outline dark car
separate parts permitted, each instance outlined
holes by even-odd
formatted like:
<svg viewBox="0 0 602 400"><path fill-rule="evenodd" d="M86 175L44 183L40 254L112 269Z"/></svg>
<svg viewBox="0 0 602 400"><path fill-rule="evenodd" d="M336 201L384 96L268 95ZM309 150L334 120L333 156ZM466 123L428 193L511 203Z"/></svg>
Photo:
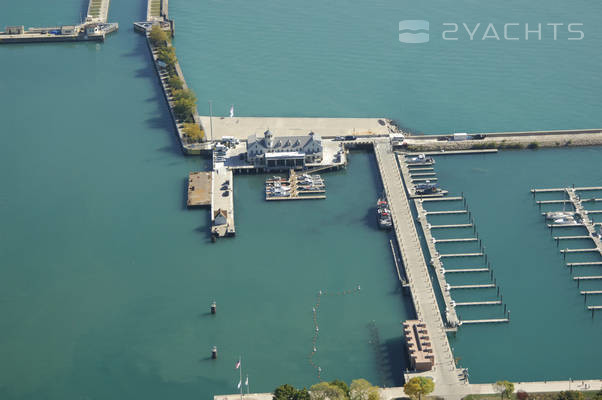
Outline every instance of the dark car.
<svg viewBox="0 0 602 400"><path fill-rule="evenodd" d="M357 139L356 136L352 135L346 135L344 138L344 140L352 141Z"/></svg>
<svg viewBox="0 0 602 400"><path fill-rule="evenodd" d="M229 191L227 190L223 192L222 196L224 197L228 197L229 195Z"/></svg>

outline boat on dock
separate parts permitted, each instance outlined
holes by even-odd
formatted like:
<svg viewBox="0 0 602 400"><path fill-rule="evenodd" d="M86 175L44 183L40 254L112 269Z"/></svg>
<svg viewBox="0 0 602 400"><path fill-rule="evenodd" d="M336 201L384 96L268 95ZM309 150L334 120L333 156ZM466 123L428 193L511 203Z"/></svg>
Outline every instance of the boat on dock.
<svg viewBox="0 0 602 400"><path fill-rule="evenodd" d="M392 221L391 212L387 201L384 197L378 199L377 204L377 221L380 229L387 230L392 229Z"/></svg>
<svg viewBox="0 0 602 400"><path fill-rule="evenodd" d="M439 188L437 183L427 180L426 182L422 183L417 183L415 186L415 193L419 195L423 195L436 194L441 192L442 190Z"/></svg>
<svg viewBox="0 0 602 400"><path fill-rule="evenodd" d="M406 161L409 164L435 164L435 160L431 157L424 154L420 154L417 156L408 158Z"/></svg>

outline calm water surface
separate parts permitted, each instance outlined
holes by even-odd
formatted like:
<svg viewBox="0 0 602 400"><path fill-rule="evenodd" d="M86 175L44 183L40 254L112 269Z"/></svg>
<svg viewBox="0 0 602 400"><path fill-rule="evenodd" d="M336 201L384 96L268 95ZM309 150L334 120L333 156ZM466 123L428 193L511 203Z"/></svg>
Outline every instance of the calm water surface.
<svg viewBox="0 0 602 400"><path fill-rule="evenodd" d="M235 182L237 238L210 244L207 234L208 212L184 208L187 172L206 168L206 160L181 156L144 42L130 25L145 16L145 3L137 1L112 1L109 20L119 22L121 30L102 43L0 46L0 119L1 123L0 258L0 397L7 399L124 398L203 398L236 391L235 361L241 353L252 391L269 391L279 384L312 385L318 378L308 359L313 333L312 311L318 291L349 291L361 285L359 294L321 297L318 348L313 361L323 369L323 379L364 377L382 385L399 384L403 361L399 322L413 315L406 298L398 292L386 234L376 230L372 205L381 188L372 154L353 152L348 170L327 175L328 200L316 202L268 204L262 198L263 176L241 176ZM175 44L188 80L197 93L201 113L210 98L224 115L232 102L240 115L339 116L388 116L417 131L552 129L600 126L600 29L593 24L602 7L587 1L486 4L463 1L452 11L442 0L408 5L390 0L358 4L341 1L298 3L172 0L169 8L178 28ZM464 327L452 343L475 383L503 378L520 380L600 376L600 318L591 320L528 191L531 186L601 185L599 149L564 149L532 152L510 152L492 156L441 158L436 166L442 183L453 193L465 192L512 317L510 325ZM586 22L586 40L503 43L459 42L451 44L436 38L442 21L488 22L496 14L494 22L565 20ZM27 0L4 5L0 25L46 25L74 23L85 9L84 2ZM412 47L398 43L397 23L403 19L430 19L432 42ZM465 317L500 314L501 310L467 310ZM212 299L218 301L218 316L206 315ZM212 345L219 346L219 361L208 360ZM492 294L472 292L459 295L479 300Z"/></svg>

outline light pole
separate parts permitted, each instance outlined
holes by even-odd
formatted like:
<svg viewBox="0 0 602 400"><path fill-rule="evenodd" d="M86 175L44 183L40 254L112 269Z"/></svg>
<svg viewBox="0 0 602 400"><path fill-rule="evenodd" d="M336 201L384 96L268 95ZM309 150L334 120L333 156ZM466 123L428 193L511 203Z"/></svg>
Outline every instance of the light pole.
<svg viewBox="0 0 602 400"><path fill-rule="evenodd" d="M210 118L210 140L213 141L213 133L212 116L212 102L213 101L209 100Z"/></svg>

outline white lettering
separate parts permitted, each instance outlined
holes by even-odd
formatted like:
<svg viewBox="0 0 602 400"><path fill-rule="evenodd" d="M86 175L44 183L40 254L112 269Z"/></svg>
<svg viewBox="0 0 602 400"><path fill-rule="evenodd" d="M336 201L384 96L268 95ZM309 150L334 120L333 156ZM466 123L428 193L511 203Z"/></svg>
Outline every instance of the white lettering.
<svg viewBox="0 0 602 400"><path fill-rule="evenodd" d="M538 23L538 29L536 30L529 30L529 25L527 22L525 25L525 40L529 40L529 33L537 33L538 35L538 40L541 40L541 34L542 32L541 27L542 27L541 23Z"/></svg>
<svg viewBox="0 0 602 400"><path fill-rule="evenodd" d="M500 38L493 24L494 23L489 23L483 35L482 40L493 39L500 40ZM490 34L490 31L494 32L492 33L494 34Z"/></svg>
<svg viewBox="0 0 602 400"><path fill-rule="evenodd" d="M572 30L572 27L577 26L582 26L585 24L581 23L572 23L568 25L568 29L569 33L579 33L581 37L577 38L573 37L569 37L568 40L582 40L584 37L584 32L580 30Z"/></svg>
<svg viewBox="0 0 602 400"><path fill-rule="evenodd" d="M508 34L508 27L513 26L519 26L519 23L506 23L504 26L504 39L507 40L519 40L519 38L517 37L510 37Z"/></svg>
<svg viewBox="0 0 602 400"><path fill-rule="evenodd" d="M558 26L562 26L565 24L561 23L547 23L548 26L552 26L553 28L553 40L556 41L557 39L557 28Z"/></svg>
<svg viewBox="0 0 602 400"><path fill-rule="evenodd" d="M458 32L458 25L455 23L443 23L443 26L449 26L454 28L451 30L445 30L443 31L442 36L444 40L458 40L458 38L456 37L448 37L447 34L450 33L454 33Z"/></svg>
<svg viewBox="0 0 602 400"><path fill-rule="evenodd" d="M463 23L463 25L468 34L469 34L471 42L474 38L474 36L476 33L481 24L479 23L476 24L473 31L470 31L467 24L465 23Z"/></svg>

